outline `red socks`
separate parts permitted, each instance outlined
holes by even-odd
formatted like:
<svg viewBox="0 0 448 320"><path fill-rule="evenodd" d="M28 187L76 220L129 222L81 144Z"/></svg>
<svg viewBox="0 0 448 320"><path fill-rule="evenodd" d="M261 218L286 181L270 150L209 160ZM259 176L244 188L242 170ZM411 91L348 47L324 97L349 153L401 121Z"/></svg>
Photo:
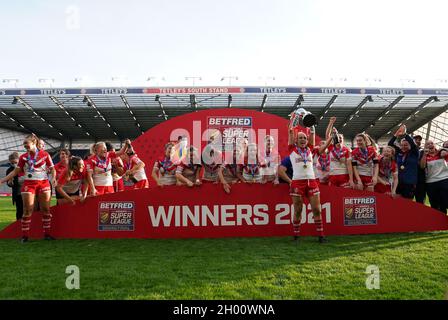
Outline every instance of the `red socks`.
<svg viewBox="0 0 448 320"><path fill-rule="evenodd" d="M293 225L294 236L299 236L300 230L300 221L295 221L294 220Z"/></svg>
<svg viewBox="0 0 448 320"><path fill-rule="evenodd" d="M323 228L323 224L322 217L320 216L318 217L314 217L314 220L316 225L316 229L318 236L324 236Z"/></svg>
<svg viewBox="0 0 448 320"><path fill-rule="evenodd" d="M22 236L27 238L29 237L29 233L31 221L31 216L23 216L21 220L21 222Z"/></svg>
<svg viewBox="0 0 448 320"><path fill-rule="evenodd" d="M43 230L45 235L48 235L50 230L51 224L51 220L52 216L49 212L48 214L44 213L43 214L42 218L43 226Z"/></svg>

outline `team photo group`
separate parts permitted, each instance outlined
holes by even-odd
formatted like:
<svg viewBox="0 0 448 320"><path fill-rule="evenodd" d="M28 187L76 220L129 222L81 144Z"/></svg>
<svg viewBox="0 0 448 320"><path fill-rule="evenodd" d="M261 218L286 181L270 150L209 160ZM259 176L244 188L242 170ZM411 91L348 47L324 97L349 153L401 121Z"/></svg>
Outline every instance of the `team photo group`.
<svg viewBox="0 0 448 320"><path fill-rule="evenodd" d="M111 142L98 142L92 145L90 152L82 157L72 156L70 150L63 148L55 155L59 160L55 165L51 156L45 149L45 142L32 133L23 140L24 153L20 155L16 152L9 156L10 168L0 182L9 184L13 191L13 202L16 207L16 219L21 221L22 234L21 241L28 243L32 212L39 210L43 213L44 239L52 240L50 204L54 188L57 205L82 203L89 197L135 189L173 185L184 187L198 187L205 183L218 184L226 193L230 193L234 183L289 184L289 193L294 204L293 235L294 241L299 239L302 209L305 201L310 203L320 244L326 242L321 214L320 185L342 188L372 191L389 195L394 198L401 197L423 203L427 194L431 207L446 215L448 200L446 196L448 189L448 141L439 147L429 140L421 147L422 136L411 136L406 131L406 126L401 125L387 145L378 145L367 133L360 133L355 136L352 147L348 146L343 137L334 126L337 117L330 117L324 138L316 145L316 118L304 109L298 109L291 116L288 127L288 154L279 154L277 139L269 135L257 143L244 139L233 145L230 156L220 143L220 133L211 136L203 151L189 144L186 136L179 136L177 141L166 143L157 160L149 167L139 158L128 138L119 150L115 150Z"/></svg>

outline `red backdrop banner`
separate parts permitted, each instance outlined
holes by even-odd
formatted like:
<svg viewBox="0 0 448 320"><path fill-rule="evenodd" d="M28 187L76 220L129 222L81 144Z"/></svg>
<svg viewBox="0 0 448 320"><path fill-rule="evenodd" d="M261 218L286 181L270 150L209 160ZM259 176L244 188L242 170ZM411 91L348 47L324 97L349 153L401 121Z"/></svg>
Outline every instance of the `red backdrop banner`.
<svg viewBox="0 0 448 320"><path fill-rule="evenodd" d="M265 135L272 135L275 141L275 145L282 156L285 156L287 152L288 132L287 133L288 120L272 114L257 111L228 108L227 109L205 110L191 113L176 117L170 120L164 122L150 129L131 143L139 156L146 163L146 173L150 178L154 162L164 155L164 147L167 142L172 141L177 141L178 137L182 135L186 135L189 143L193 145L201 151L207 143L208 137L208 133L212 134L216 130L220 130L222 134L223 144L231 144L232 139L238 140L245 135L250 135L249 140L259 143L260 149L264 143L259 139L264 139ZM320 138L316 136L316 144L320 142ZM151 178L151 182L154 186L155 182ZM307 130L303 127L302 132ZM224 133L224 129L229 129Z"/></svg>
<svg viewBox="0 0 448 320"><path fill-rule="evenodd" d="M56 206L52 208L53 218L53 235L58 238L203 238L226 237L279 236L292 235L291 214L291 201L286 183L276 186L271 184L261 185L238 184L233 186L230 194L226 194L220 185L206 184L193 188L170 186L158 188L122 192L88 199L84 204ZM322 202L324 226L326 235L337 235L431 231L448 229L448 218L440 213L426 206L404 199L396 199L380 194L322 186ZM315 229L311 211L307 204L303 209L301 234L306 235L315 235ZM43 236L40 213L34 213L30 236L38 238ZM15 222L0 233L0 238L14 238L20 236L20 223Z"/></svg>
<svg viewBox="0 0 448 320"><path fill-rule="evenodd" d="M157 238L283 236L292 235L292 207L287 184L274 185L270 183L262 185L237 184L232 186L232 194L226 194L220 184L207 184L192 188L172 186L155 187L155 183L151 178L151 189L128 191L91 198L74 206L66 205L52 207L53 221L52 232L56 238ZM339 235L444 230L448 230L448 218L440 213L423 205L404 199L393 199L385 195L333 187L321 186L321 198L325 231L326 235ZM227 142L238 136L244 136L244 129L251 134L257 143L266 133L278 137L276 144L281 155L285 157L287 148L287 120L267 113L228 108L195 112L171 119L149 130L133 142L133 146L138 155L146 164L146 173L150 177L155 160L163 155L166 142L176 140L179 135L187 135L190 143L202 149L207 140L206 128L225 130L231 127ZM315 235L315 228L310 208L307 204L303 209L301 235ZM0 238L14 238L20 236L20 223L15 222L0 232ZM34 213L30 236L39 238L43 235L40 213Z"/></svg>

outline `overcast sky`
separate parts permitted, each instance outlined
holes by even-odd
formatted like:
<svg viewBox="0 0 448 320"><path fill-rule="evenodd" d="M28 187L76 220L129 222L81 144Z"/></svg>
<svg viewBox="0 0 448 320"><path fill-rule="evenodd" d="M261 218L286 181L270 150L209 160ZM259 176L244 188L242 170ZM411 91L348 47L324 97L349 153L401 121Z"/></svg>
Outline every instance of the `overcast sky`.
<svg viewBox="0 0 448 320"><path fill-rule="evenodd" d="M448 87L441 79L448 79L446 16L448 7L448 1L357 0L288 0L235 0L217 1L207 0L136 1L91 0L73 1L2 0L0 14L0 79L19 79L18 87L32 87L49 86L49 81L39 84L38 79L55 79L53 86L93 86L126 85L130 86L175 85L222 85L279 85L404 86ZM1 82L0 87L12 87L16 84ZM219 81L224 76L238 76L238 80L229 78ZM202 77L195 80L184 77ZM157 77L148 82L147 77Z"/></svg>

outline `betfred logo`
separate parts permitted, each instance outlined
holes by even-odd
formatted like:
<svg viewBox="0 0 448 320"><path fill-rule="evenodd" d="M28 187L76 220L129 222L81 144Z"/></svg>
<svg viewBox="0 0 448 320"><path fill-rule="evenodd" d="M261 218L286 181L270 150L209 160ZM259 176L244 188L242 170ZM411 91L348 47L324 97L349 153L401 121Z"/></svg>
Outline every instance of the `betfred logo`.
<svg viewBox="0 0 448 320"><path fill-rule="evenodd" d="M208 117L207 120L208 127L252 127L252 117Z"/></svg>
<svg viewBox="0 0 448 320"><path fill-rule="evenodd" d="M134 203L132 202L100 202L100 209L133 209L134 205Z"/></svg>
<svg viewBox="0 0 448 320"><path fill-rule="evenodd" d="M344 203L344 225L346 226L377 225L376 201L376 197L348 197L343 199Z"/></svg>
<svg viewBox="0 0 448 320"><path fill-rule="evenodd" d="M100 202L98 209L98 231L134 231L135 206L134 202Z"/></svg>

